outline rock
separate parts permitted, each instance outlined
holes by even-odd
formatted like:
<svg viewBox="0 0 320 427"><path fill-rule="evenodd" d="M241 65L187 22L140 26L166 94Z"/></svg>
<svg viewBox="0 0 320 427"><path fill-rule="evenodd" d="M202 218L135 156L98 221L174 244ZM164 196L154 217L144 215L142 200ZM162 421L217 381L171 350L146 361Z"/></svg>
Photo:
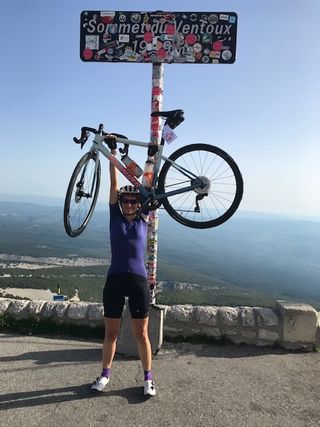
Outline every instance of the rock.
<svg viewBox="0 0 320 427"><path fill-rule="evenodd" d="M217 318L218 308L216 307L209 307L211 306L205 307L201 306L197 306L196 308L195 306L196 318L197 322L201 324L204 324L212 326L216 326L217 324Z"/></svg>
<svg viewBox="0 0 320 427"><path fill-rule="evenodd" d="M26 318L27 318L29 314L27 310L27 306L29 305L30 301L28 300L13 300L8 309L7 310L7 314L9 314L19 319Z"/></svg>
<svg viewBox="0 0 320 427"><path fill-rule="evenodd" d="M276 326L279 324L278 317L274 311L270 308L262 307L264 308L259 307L255 307L254 309L257 314L258 320L258 325L261 327L265 327Z"/></svg>
<svg viewBox="0 0 320 427"><path fill-rule="evenodd" d="M86 314L89 306L89 303L70 303L70 304L68 312L68 318L74 320L83 320L86 318Z"/></svg>
<svg viewBox="0 0 320 427"><path fill-rule="evenodd" d="M65 301L61 301L63 302L56 302L55 306L56 314L59 319L62 319L66 317L66 314L69 306L69 302Z"/></svg>
<svg viewBox="0 0 320 427"><path fill-rule="evenodd" d="M170 317L174 319L175 321L186 322L190 322L192 321L193 313L193 306L191 305L176 305L169 307L167 311L167 317L170 313Z"/></svg>
<svg viewBox="0 0 320 427"><path fill-rule="evenodd" d="M13 300L9 299L0 299L0 315L1 315L5 314L8 308Z"/></svg>
<svg viewBox="0 0 320 427"><path fill-rule="evenodd" d="M297 342L306 343L316 343L316 337L318 318L318 313L313 307L307 304L290 302L281 300L282 301L277 301L277 307L283 319L283 341L289 343Z"/></svg>
<svg viewBox="0 0 320 427"><path fill-rule="evenodd" d="M91 305L90 303L89 309L87 315L90 321L102 321L104 317L104 311L103 304L96 303L92 303Z"/></svg>
<svg viewBox="0 0 320 427"><path fill-rule="evenodd" d="M49 302L45 302L44 306L40 314L42 318L48 318L53 317L55 312L55 308L57 303L53 301L47 301Z"/></svg>
<svg viewBox="0 0 320 427"><path fill-rule="evenodd" d="M270 341L275 342L280 338L278 333L276 332L264 329L259 329L258 334L258 338L262 340L266 340Z"/></svg>
<svg viewBox="0 0 320 427"><path fill-rule="evenodd" d="M35 314L35 316L39 315L41 311L44 306L45 302L43 301L37 300L33 300L35 301L31 301L27 308L29 313L29 315L34 316Z"/></svg>
<svg viewBox="0 0 320 427"><path fill-rule="evenodd" d="M238 317L239 309L235 307L221 307L219 310L221 321L223 325L232 326L236 326L238 322Z"/></svg>
<svg viewBox="0 0 320 427"><path fill-rule="evenodd" d="M255 325L254 312L253 307L241 307L240 310L240 314L241 322L244 327L254 327Z"/></svg>

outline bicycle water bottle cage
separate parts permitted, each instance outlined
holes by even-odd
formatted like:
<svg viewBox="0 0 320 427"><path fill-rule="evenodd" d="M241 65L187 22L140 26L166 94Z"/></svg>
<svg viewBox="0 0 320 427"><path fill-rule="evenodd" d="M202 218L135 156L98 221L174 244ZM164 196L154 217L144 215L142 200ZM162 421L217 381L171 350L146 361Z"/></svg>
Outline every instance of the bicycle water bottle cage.
<svg viewBox="0 0 320 427"><path fill-rule="evenodd" d="M169 125L171 129L175 128L184 121L184 111L180 109L178 109L178 110L153 112L151 115L153 117L157 117L159 116L163 118L167 118L165 124Z"/></svg>

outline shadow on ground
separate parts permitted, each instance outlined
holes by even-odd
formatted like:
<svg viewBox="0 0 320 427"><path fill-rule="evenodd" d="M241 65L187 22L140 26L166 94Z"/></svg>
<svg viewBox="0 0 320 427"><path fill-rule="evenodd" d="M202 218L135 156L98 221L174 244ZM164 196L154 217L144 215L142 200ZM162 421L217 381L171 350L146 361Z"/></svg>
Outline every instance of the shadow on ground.
<svg viewBox="0 0 320 427"><path fill-rule="evenodd" d="M195 344L182 342L176 343L171 343L165 342L162 348L154 358L173 357L177 357L189 354L193 354L199 357L230 358L252 357L270 355L284 355L290 353L302 353L299 351L290 351L277 347L257 347L243 344L243 345L224 344L222 345ZM61 364L70 362L75 363L93 363L101 361L102 351L102 342L97 344L97 348L67 349L26 352L16 355L0 357L0 362L32 361L37 365L45 365L61 363ZM115 360L132 360L137 358L132 357L128 357L117 353Z"/></svg>
<svg viewBox="0 0 320 427"><path fill-rule="evenodd" d="M134 387L116 390L111 390L103 393L90 390L91 383L79 386L73 386L62 388L48 389L33 391L13 393L2 395L0 397L0 411L25 407L29 407L54 404L76 400L98 398L107 398L113 396L122 397L127 400L128 404L139 404L148 400L148 397L144 397L141 391L141 387Z"/></svg>

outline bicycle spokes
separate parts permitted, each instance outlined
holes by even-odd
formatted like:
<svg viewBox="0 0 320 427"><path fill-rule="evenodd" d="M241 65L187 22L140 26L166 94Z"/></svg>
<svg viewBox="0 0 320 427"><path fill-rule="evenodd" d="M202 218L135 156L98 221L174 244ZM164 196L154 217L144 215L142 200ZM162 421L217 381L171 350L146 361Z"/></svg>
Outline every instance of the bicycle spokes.
<svg viewBox="0 0 320 427"><path fill-rule="evenodd" d="M95 205L98 194L100 182L100 163L98 159L90 153L87 153L79 162L70 181L66 197L64 218L66 231L69 235L73 237L80 234L82 232L91 216Z"/></svg>
<svg viewBox="0 0 320 427"><path fill-rule="evenodd" d="M195 144L178 150L170 156L170 161L165 164L159 178L159 188L166 193L167 198L162 203L170 215L180 222L191 227L200 228L205 228L218 225L230 217L239 205L242 194L242 180L240 172L231 157L218 148L204 144ZM186 179L185 170L189 171L189 175L196 178Z"/></svg>

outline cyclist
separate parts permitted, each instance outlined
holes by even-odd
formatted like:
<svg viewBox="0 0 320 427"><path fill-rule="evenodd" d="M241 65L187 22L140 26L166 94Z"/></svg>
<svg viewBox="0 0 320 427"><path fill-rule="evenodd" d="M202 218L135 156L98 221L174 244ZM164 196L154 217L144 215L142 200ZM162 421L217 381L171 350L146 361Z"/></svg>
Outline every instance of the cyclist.
<svg viewBox="0 0 320 427"><path fill-rule="evenodd" d="M110 161L110 221L111 263L103 293L105 336L103 344L102 373L92 385L90 389L102 391L109 381L111 367L116 349L116 342L120 331L121 317L125 300L125 296L129 296L129 307L131 315L132 331L137 343L140 357L144 371L144 395L152 396L156 394L151 371L152 354L148 331L148 326L150 295L145 264L145 253L147 237L148 217L147 212L137 215L140 204L140 194L136 187L129 185L118 189L117 170ZM111 152L115 154L115 148Z"/></svg>

